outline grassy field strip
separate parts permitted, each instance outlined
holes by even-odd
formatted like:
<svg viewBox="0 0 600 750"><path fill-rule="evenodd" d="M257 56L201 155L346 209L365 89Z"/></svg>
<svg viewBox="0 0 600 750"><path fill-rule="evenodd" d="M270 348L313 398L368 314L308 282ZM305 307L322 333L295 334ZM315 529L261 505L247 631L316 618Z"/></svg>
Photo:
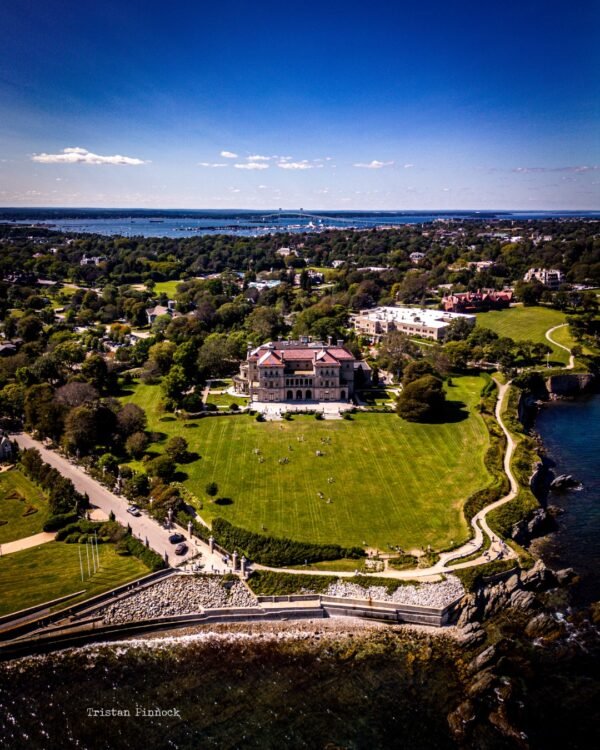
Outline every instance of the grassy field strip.
<svg viewBox="0 0 600 750"><path fill-rule="evenodd" d="M84 589L86 594L69 602L74 603L145 575L150 571L135 557L117 555L113 545L99 545L100 567L96 573L88 578L85 545L50 542L43 545L6 556L0 557L0 615L16 611ZM84 581L81 580L79 557L80 547L84 564Z"/></svg>
<svg viewBox="0 0 600 750"><path fill-rule="evenodd" d="M566 322L566 315L560 311L544 307L525 307L520 305L504 310L477 314L477 326L489 328L501 336L508 336L516 341L529 340L550 345L553 351L552 360L558 363L566 364L569 357L568 353L552 344L546 339L545 334L548 329ZM573 345L564 343L569 347Z"/></svg>

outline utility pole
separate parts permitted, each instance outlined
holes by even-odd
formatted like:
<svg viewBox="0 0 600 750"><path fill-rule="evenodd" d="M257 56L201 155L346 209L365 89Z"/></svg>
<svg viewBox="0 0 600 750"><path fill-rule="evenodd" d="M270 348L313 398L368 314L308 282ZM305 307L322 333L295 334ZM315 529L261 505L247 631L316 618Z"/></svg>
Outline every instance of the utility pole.
<svg viewBox="0 0 600 750"><path fill-rule="evenodd" d="M84 577L83 566L82 562L81 551L81 545L78 544L79 560L80 565L81 579L83 583Z"/></svg>

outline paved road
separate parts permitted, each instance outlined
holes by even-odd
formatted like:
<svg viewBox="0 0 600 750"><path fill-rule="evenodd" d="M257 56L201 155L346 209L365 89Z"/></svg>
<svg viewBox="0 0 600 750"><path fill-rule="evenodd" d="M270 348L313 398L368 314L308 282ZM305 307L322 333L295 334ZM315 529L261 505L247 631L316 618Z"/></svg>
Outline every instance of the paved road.
<svg viewBox="0 0 600 750"><path fill-rule="evenodd" d="M144 514L137 518L126 512L128 505L127 500L111 492L87 474L82 469L54 451L48 449L40 442L23 433L10 436L23 448L36 448L45 462L54 467L64 476L70 479L78 491L89 496L91 504L100 508L108 515L112 510L117 520L125 526L130 525L134 536L143 541L147 539L150 547L163 557L167 554L169 564L178 565L195 554L196 545L188 541L189 551L185 556L178 557L174 553L174 546L167 540L171 532L161 527L159 523Z"/></svg>
<svg viewBox="0 0 600 750"><path fill-rule="evenodd" d="M545 335L546 339L556 346L568 352L570 356L569 357L569 362L564 369L574 369L574 357L571 353L571 350L567 347L554 340L551 335L556 329L562 328L568 325L568 323L564 323L553 327L546 331Z"/></svg>

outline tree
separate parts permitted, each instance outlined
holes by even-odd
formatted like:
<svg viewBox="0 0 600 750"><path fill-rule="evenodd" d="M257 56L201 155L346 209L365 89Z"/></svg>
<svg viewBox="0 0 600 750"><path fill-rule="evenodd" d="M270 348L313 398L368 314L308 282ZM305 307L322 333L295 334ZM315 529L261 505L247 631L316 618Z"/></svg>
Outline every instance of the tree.
<svg viewBox="0 0 600 750"><path fill-rule="evenodd" d="M405 387L414 381L426 375L432 375L439 377L435 371L431 363L425 360L416 360L409 363L405 369L402 381L403 386Z"/></svg>
<svg viewBox="0 0 600 750"><path fill-rule="evenodd" d="M467 339L473 330L473 324L466 318L456 318L449 324L446 330L445 339L447 342L454 341L461 341Z"/></svg>
<svg viewBox="0 0 600 750"><path fill-rule="evenodd" d="M411 382L406 386L398 397L396 410L399 416L405 420L413 422L430 421L440 416L443 410L445 402L445 394L442 381L432 375L428 374Z"/></svg>
<svg viewBox="0 0 600 750"><path fill-rule="evenodd" d="M143 455L147 448L149 441L147 435L143 432L135 432L128 437L125 444L126 451L133 459L139 459Z"/></svg>
<svg viewBox="0 0 600 750"><path fill-rule="evenodd" d="M173 362L173 358L177 347L173 342L168 341L164 341L152 345L149 350L149 360L155 363L162 374L166 374L169 370Z"/></svg>
<svg viewBox="0 0 600 750"><path fill-rule="evenodd" d="M42 437L48 437L57 440L62 431L64 416L64 408L54 401L52 389L48 384L32 385L25 393L24 405L25 425L27 429L38 433Z"/></svg>
<svg viewBox="0 0 600 750"><path fill-rule="evenodd" d="M469 344L464 341L449 341L444 347L444 351L447 357L450 367L454 370L462 370L466 369L471 350Z"/></svg>
<svg viewBox="0 0 600 750"><path fill-rule="evenodd" d="M63 436L63 441L68 451L72 453L76 451L84 454L94 447L98 439L98 427L96 411L92 408L86 405L82 405L74 408L68 413L65 422L65 428Z"/></svg>
<svg viewBox="0 0 600 750"><path fill-rule="evenodd" d="M55 397L57 402L71 408L85 404L90 404L97 401L99 395L97 390L90 384L86 382L71 382L59 388L56 392Z"/></svg>
<svg viewBox="0 0 600 750"><path fill-rule="evenodd" d="M169 456L165 455L161 455L149 461L146 465L149 475L156 477L165 482L169 482L172 480L175 473L175 464Z"/></svg>
<svg viewBox="0 0 600 750"><path fill-rule="evenodd" d="M380 345L377 358L381 367L395 374L398 380L402 377L402 373L406 364L410 359L419 355L419 347L411 341L407 334L399 331L392 331L384 336Z"/></svg>
<svg viewBox="0 0 600 750"><path fill-rule="evenodd" d="M143 409L137 405L132 403L126 403L117 415L117 426L119 433L125 437L131 436L132 434L142 432L146 429L147 419L146 415Z"/></svg>
<svg viewBox="0 0 600 750"><path fill-rule="evenodd" d="M41 337L43 330L43 324L37 316L29 315L19 319L16 326L17 334L26 342L31 342L38 341Z"/></svg>
<svg viewBox="0 0 600 750"><path fill-rule="evenodd" d="M165 452L174 462L182 462L186 458L188 446L187 440L180 436L172 436L167 442L165 448Z"/></svg>
<svg viewBox="0 0 600 750"><path fill-rule="evenodd" d="M211 497L215 497L217 495L218 491L218 484L215 482L211 482L206 485L205 490L207 495Z"/></svg>
<svg viewBox="0 0 600 750"><path fill-rule="evenodd" d="M173 365L168 374L162 379L161 387L166 399L179 404L183 396L184 391L188 385L186 376L183 367L179 365Z"/></svg>
<svg viewBox="0 0 600 750"><path fill-rule="evenodd" d="M283 320L277 311L273 308L262 306L258 306L247 316L246 325L252 340L256 343L262 343L276 338L283 329Z"/></svg>
<svg viewBox="0 0 600 750"><path fill-rule="evenodd" d="M85 360L81 367L81 372L85 379L99 391L102 391L106 386L108 382L108 367L103 357L98 354L93 354Z"/></svg>

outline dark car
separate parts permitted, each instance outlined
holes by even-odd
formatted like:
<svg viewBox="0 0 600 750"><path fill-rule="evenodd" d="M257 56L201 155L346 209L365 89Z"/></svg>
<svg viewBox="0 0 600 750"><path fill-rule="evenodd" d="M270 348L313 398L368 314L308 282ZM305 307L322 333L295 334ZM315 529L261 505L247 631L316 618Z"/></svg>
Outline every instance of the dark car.
<svg viewBox="0 0 600 750"><path fill-rule="evenodd" d="M184 543L180 543L175 549L175 554L178 555L184 555L187 553L188 549L187 545Z"/></svg>
<svg viewBox="0 0 600 750"><path fill-rule="evenodd" d="M175 533L169 536L169 542L173 544L177 544L183 542L184 542L185 537L180 533Z"/></svg>

